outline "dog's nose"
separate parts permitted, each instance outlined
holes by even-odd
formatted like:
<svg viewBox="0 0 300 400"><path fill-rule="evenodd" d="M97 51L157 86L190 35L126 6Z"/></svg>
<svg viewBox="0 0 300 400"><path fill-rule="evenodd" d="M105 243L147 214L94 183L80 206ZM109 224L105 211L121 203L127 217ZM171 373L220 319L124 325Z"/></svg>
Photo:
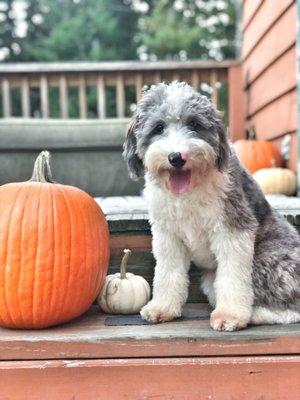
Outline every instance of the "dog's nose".
<svg viewBox="0 0 300 400"><path fill-rule="evenodd" d="M168 159L170 163L173 167L177 167L179 168L183 166L186 162L187 161L183 158L181 153L179 152L173 152L168 155Z"/></svg>

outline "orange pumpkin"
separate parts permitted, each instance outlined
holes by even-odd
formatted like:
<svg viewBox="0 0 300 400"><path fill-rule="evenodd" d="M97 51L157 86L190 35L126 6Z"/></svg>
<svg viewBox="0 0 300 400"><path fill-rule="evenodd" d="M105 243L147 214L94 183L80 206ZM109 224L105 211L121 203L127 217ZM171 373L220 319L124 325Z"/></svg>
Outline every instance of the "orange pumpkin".
<svg viewBox="0 0 300 400"><path fill-rule="evenodd" d="M235 142L233 146L238 157L241 163L251 174L258 170L263 168L280 167L283 165L283 160L277 147L272 143L267 141L261 140L250 140L242 139Z"/></svg>
<svg viewBox="0 0 300 400"><path fill-rule="evenodd" d="M31 180L27 182L6 184L0 187L0 325L12 328L41 328L65 322L78 316L87 310L101 289L107 270L109 258L109 236L107 223L104 215L94 199L80 189L55 183L52 181L49 159L49 153L44 151L37 158Z"/></svg>

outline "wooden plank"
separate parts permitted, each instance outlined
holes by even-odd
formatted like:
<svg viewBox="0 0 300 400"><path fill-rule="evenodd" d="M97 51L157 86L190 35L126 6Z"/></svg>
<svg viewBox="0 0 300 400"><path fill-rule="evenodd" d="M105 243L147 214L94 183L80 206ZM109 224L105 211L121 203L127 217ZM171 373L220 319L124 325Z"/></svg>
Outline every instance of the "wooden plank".
<svg viewBox="0 0 300 400"><path fill-rule="evenodd" d="M296 51L295 47L293 47L281 57L264 72L248 89L250 92L247 114L252 115L259 111L259 110L277 99L281 96L290 91L296 89Z"/></svg>
<svg viewBox="0 0 300 400"><path fill-rule="evenodd" d="M86 87L85 76L83 75L81 75L78 82L79 96L79 114L81 119L87 118L87 106L86 91Z"/></svg>
<svg viewBox="0 0 300 400"><path fill-rule="evenodd" d="M21 87L21 97L22 113L22 117L25 118L29 118L30 116L31 103L30 102L30 93L29 80L27 76L26 76L22 78Z"/></svg>
<svg viewBox="0 0 300 400"><path fill-rule="evenodd" d="M287 354L300 354L300 324L265 326L253 326L237 332L215 332L210 327L208 318L211 309L205 304L191 304L185 307L185 313L192 314L192 318L160 324L148 325L137 325L109 326L104 324L106 316L97 306L92 307L85 315L67 324L47 329L34 331L27 331L0 329L0 360L70 359L75 358L82 359L99 358L166 357L197 356L209 356Z"/></svg>
<svg viewBox="0 0 300 400"><path fill-rule="evenodd" d="M49 116L49 110L48 91L48 85L47 76L44 74L43 74L40 79L40 90L41 106L41 110L42 118L48 118Z"/></svg>
<svg viewBox="0 0 300 400"><path fill-rule="evenodd" d="M80 72L107 72L130 71L143 71L164 70L201 69L208 70L213 68L216 69L227 69L228 67L237 63L237 61L228 59L220 62L211 60L198 60L176 61L157 61L153 62L135 61L116 61L102 62L80 61L76 62L72 61L68 62L36 62L28 63L24 62L18 63L4 63L0 64L0 73L5 74L34 73L55 73L72 72L76 74Z"/></svg>
<svg viewBox="0 0 300 400"><path fill-rule="evenodd" d="M3 78L2 81L2 96L3 114L4 118L8 118L11 117L11 101L10 84L9 80L7 78Z"/></svg>
<svg viewBox="0 0 300 400"><path fill-rule="evenodd" d="M116 99L117 113L117 117L119 118L123 118L125 115L125 92L124 79L122 74L120 73L117 74L116 83Z"/></svg>
<svg viewBox="0 0 300 400"><path fill-rule="evenodd" d="M244 76L247 84L252 83L265 69L290 48L295 45L296 35L296 4L293 4L287 11L260 41L249 56L243 63Z"/></svg>
<svg viewBox="0 0 300 400"><path fill-rule="evenodd" d="M210 73L210 81L209 83L212 89L211 99L213 103L214 103L217 108L218 106L218 90L216 85L218 80L217 73L216 71L212 70Z"/></svg>
<svg viewBox="0 0 300 400"><path fill-rule="evenodd" d="M93 400L106 399L113 400L122 399L139 400L143 399L188 400L210 399L219 400L245 399L250 400L262 399L267 400L298 400L300 391L300 356L283 357L270 357L200 358L183 358L120 360L75 360L67 361L63 360L24 362L0 362L0 386L1 398L17 400L51 400L56 398L59 392L59 399Z"/></svg>
<svg viewBox="0 0 300 400"><path fill-rule="evenodd" d="M68 86L66 75L61 75L59 79L59 90L60 112L61 118L67 119L69 114L68 97Z"/></svg>
<svg viewBox="0 0 300 400"><path fill-rule="evenodd" d="M105 87L104 75L99 75L97 79L97 104L98 118L100 118L102 119L106 117L106 106Z"/></svg>
<svg viewBox="0 0 300 400"><path fill-rule="evenodd" d="M244 0L243 5L243 31L246 28L262 4L264 0Z"/></svg>
<svg viewBox="0 0 300 400"><path fill-rule="evenodd" d="M245 122L245 95L243 89L242 64L234 67L229 68L228 73L228 84L229 94L228 98L229 118L229 133L231 141L235 142L233 141L246 137Z"/></svg>
<svg viewBox="0 0 300 400"><path fill-rule="evenodd" d="M295 90L278 99L277 101L272 103L254 115L247 123L251 125L254 125L256 133L258 139L264 139L268 140L273 139L288 133L296 131L297 127L297 95Z"/></svg>
<svg viewBox="0 0 300 400"><path fill-rule="evenodd" d="M263 3L259 10L248 26L244 33L243 40L242 54L242 58L245 59L259 42L267 33L270 28L283 14L294 2L294 0L288 0L272 1L268 0L263 2Z"/></svg>
<svg viewBox="0 0 300 400"><path fill-rule="evenodd" d="M191 76L191 83L194 89L198 92L199 92L200 84L199 74L197 70L193 70Z"/></svg>
<svg viewBox="0 0 300 400"><path fill-rule="evenodd" d="M137 73L139 74L136 74L135 79L136 98L136 102L138 102L140 99L142 94L143 82L143 77L141 73Z"/></svg>

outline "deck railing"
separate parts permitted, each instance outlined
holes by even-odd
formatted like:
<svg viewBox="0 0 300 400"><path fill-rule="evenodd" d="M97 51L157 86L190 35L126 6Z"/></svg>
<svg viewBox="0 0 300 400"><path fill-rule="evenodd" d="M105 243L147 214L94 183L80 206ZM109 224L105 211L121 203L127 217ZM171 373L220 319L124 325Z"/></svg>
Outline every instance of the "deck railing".
<svg viewBox="0 0 300 400"><path fill-rule="evenodd" d="M53 113L50 106L54 103L56 108L55 118L70 118L70 99L72 90L72 102L77 97L77 117L82 119L87 117L104 118L111 116L121 118L128 114L128 104L135 104L140 98L143 86L163 81L182 80L189 82L196 89L206 91L217 105L220 86L228 83L228 69L236 63L232 61L215 62L211 61L197 61L175 62L164 61L162 62L68 62L46 63L4 63L0 65L0 74L2 98L2 118L18 117L29 118L34 117L53 118ZM109 106L115 110L115 115L108 115L108 100L113 104ZM89 108L93 108L94 113L90 113ZM110 89L110 97L107 96Z"/></svg>

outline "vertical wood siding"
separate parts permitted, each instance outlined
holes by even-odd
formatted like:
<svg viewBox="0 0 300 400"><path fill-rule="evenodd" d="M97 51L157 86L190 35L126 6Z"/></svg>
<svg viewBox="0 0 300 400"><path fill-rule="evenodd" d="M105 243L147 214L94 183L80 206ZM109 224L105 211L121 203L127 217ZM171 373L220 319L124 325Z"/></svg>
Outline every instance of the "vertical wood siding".
<svg viewBox="0 0 300 400"><path fill-rule="evenodd" d="M273 141L279 147L283 138L287 134L292 134L292 142L291 154L288 166L296 170L297 156L297 142L296 138L297 118L296 73L296 0L282 0L278 1L270 0L244 0L243 15L243 37L242 58L244 87L246 98L246 127L254 126L258 139L265 139Z"/></svg>

